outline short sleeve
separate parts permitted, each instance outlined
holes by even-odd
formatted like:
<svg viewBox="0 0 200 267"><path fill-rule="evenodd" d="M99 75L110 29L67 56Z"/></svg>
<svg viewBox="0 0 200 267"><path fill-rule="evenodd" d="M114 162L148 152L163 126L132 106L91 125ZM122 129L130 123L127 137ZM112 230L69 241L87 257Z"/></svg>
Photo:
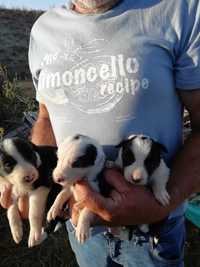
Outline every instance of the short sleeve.
<svg viewBox="0 0 200 267"><path fill-rule="evenodd" d="M39 60L38 56L39 54L38 52L36 40L34 40L33 33L33 28L30 35L29 47L28 56L29 66L32 77L33 82L36 92L36 100L41 103L45 102L40 94L38 89L39 77L41 69L39 67Z"/></svg>
<svg viewBox="0 0 200 267"><path fill-rule="evenodd" d="M200 6L199 1L189 1L195 3L193 7L192 6L188 12L186 22L188 19L186 30L183 26L183 31L184 31L182 40L181 49L178 56L176 60L175 69L175 78L176 88L184 90L195 89L200 89Z"/></svg>

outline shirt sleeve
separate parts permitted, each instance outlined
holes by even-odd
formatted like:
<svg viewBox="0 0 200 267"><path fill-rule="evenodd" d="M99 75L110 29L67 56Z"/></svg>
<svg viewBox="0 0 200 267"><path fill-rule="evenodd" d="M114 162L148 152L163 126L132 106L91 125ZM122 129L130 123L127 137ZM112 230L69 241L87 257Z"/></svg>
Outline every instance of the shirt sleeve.
<svg viewBox="0 0 200 267"><path fill-rule="evenodd" d="M196 4L188 11L186 22L187 22L187 29L183 28L184 32L181 42L181 48L178 56L176 60L175 69L175 78L176 88L186 90L200 89L200 6L199 1L192 1Z"/></svg>
<svg viewBox="0 0 200 267"><path fill-rule="evenodd" d="M28 57L29 66L32 77L32 82L33 80L34 87L36 91L36 100L41 103L44 103L44 99L43 98L39 92L38 87L39 81L39 77L41 69L39 67L39 62L38 55L39 55L36 42L34 39L33 35L33 31L32 29L30 36L29 46Z"/></svg>

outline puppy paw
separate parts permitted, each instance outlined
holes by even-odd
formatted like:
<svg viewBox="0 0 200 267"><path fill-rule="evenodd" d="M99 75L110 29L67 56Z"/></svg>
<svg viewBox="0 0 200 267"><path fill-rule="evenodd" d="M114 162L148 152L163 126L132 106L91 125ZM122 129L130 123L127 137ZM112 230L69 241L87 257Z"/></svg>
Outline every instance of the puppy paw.
<svg viewBox="0 0 200 267"><path fill-rule="evenodd" d="M83 224L81 225L77 225L76 230L76 237L79 243L82 244L89 238L90 234L90 227L87 225L83 225Z"/></svg>
<svg viewBox="0 0 200 267"><path fill-rule="evenodd" d="M154 195L157 200L164 206L165 206L169 205L170 201L170 196L167 191L168 190L164 189L156 192L154 190Z"/></svg>
<svg viewBox="0 0 200 267"><path fill-rule="evenodd" d="M40 242L41 243L45 240L47 239L48 235L44 228L42 228L42 230Z"/></svg>
<svg viewBox="0 0 200 267"><path fill-rule="evenodd" d="M40 244L44 239L42 237L42 233L40 229L31 229L30 232L28 242L28 247L30 248Z"/></svg>
<svg viewBox="0 0 200 267"><path fill-rule="evenodd" d="M49 223L52 219L53 221L57 216L61 214L62 209L63 208L58 205L53 205L48 212L47 216L47 220Z"/></svg>
<svg viewBox="0 0 200 267"><path fill-rule="evenodd" d="M17 222L12 226L11 231L13 239L15 242L15 243L19 244L22 239L23 235L23 231L22 224L19 222Z"/></svg>

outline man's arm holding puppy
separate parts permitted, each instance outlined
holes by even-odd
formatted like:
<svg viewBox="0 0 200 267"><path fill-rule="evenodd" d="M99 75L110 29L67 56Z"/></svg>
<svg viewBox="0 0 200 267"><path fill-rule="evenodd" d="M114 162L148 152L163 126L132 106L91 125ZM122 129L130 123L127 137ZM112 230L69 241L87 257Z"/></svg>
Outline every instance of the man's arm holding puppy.
<svg viewBox="0 0 200 267"><path fill-rule="evenodd" d="M128 225L135 224L152 223L161 220L193 193L200 191L200 112L199 108L200 104L200 90L184 91L179 90L178 92L181 100L189 112L191 121L192 133L186 141L182 149L177 154L174 160L168 184L168 191L171 197L169 206L164 207L157 202L151 192L147 189L142 187L129 184L117 170L107 170L105 173L105 178L114 188L110 198L106 199L90 189L86 183L80 183L76 185L76 190L78 195L82 196L82 201L75 205L73 217L76 218L76 212L81 208L86 206L87 207L98 215L110 225ZM76 222L75 218L74 223Z"/></svg>
<svg viewBox="0 0 200 267"><path fill-rule="evenodd" d="M56 146L56 142L52 128L49 116L49 114L45 105L44 104L40 104L39 107L39 111L37 120L34 125L31 134L31 140L34 144L39 145L45 145Z"/></svg>

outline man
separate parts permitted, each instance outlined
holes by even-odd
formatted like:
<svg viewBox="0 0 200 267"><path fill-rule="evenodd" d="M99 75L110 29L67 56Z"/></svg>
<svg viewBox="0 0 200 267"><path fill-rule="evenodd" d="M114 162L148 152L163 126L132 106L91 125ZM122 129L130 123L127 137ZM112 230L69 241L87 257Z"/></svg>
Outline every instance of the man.
<svg viewBox="0 0 200 267"><path fill-rule="evenodd" d="M71 222L67 222L70 241L80 267L130 266L134 267L173 266L180 267L184 266L183 260L184 234L184 205L180 205L191 194L200 190L200 114L199 110L200 98L200 4L198 0L98 0L76 0L60 8L51 10L40 17L32 29L29 54L30 67L37 92L37 98L40 103L39 115L32 132L32 141L37 144L59 144L67 135L81 133L96 138L104 147L108 158L115 159L117 150L113 147L124 138L133 133L142 133L150 136L166 146L168 151L164 158L171 167L171 172L168 188L171 198L169 207L162 207L155 199L148 189L131 185L126 182L119 172L113 169L105 172L106 179L114 188L110 197L106 199L94 192L84 182L76 185L77 193L82 196L82 201L72 207L72 220L75 224L79 208L86 206L101 218L97 224L115 226L156 223L166 218L159 228L158 238L136 232L130 240L122 240L104 233L105 228L99 226L92 228L92 237L82 245L78 244L74 235L74 228ZM182 148L182 118L183 104L189 112L192 126L191 134ZM9 189L3 186L1 202L5 208L10 200Z"/></svg>

